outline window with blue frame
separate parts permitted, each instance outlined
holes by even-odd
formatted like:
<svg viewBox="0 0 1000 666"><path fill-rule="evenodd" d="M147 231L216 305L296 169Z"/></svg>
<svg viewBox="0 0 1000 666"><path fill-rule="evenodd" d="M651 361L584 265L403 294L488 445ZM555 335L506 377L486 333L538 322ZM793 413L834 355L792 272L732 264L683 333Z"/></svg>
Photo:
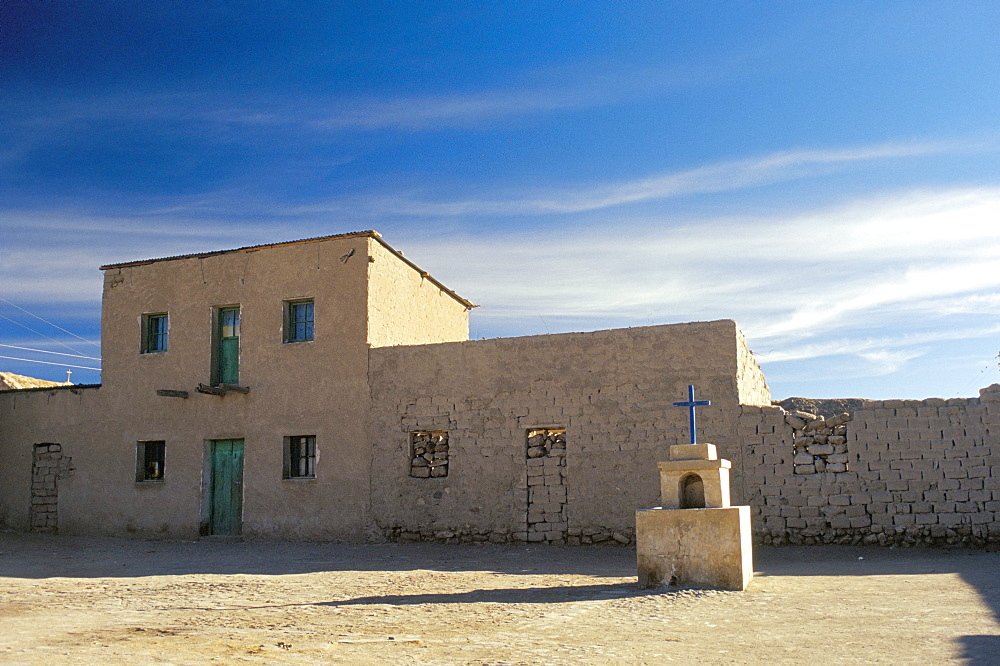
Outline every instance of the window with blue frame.
<svg viewBox="0 0 1000 666"><path fill-rule="evenodd" d="M311 300L287 301L285 311L285 342L301 342L313 340L314 332L314 302Z"/></svg>
<svg viewBox="0 0 1000 666"><path fill-rule="evenodd" d="M143 342L142 353L155 353L167 351L168 345L168 315L165 313L149 314L143 316Z"/></svg>

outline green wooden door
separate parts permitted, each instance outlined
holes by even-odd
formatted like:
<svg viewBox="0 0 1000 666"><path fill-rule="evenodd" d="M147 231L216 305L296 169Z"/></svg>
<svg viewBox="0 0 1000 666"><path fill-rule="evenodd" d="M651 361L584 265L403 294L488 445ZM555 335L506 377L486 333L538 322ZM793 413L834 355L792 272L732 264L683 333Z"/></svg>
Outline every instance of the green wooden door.
<svg viewBox="0 0 1000 666"><path fill-rule="evenodd" d="M241 438L234 440L216 440L211 442L211 457L209 525L209 533L215 535L240 535L242 526L242 501L244 442Z"/></svg>
<svg viewBox="0 0 1000 666"><path fill-rule="evenodd" d="M217 384L239 384L239 348L240 326L240 307L228 307L219 309L217 337L218 346L217 353Z"/></svg>

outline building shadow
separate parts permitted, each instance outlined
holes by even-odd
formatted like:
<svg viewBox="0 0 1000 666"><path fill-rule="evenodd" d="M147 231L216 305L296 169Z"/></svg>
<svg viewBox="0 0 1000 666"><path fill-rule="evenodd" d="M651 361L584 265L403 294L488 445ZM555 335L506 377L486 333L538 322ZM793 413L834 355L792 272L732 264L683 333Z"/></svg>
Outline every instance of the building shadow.
<svg viewBox="0 0 1000 666"><path fill-rule="evenodd" d="M512 588L479 589L462 592L448 593L426 593L406 595L386 595L359 597L344 600L324 602L316 605L333 606L367 605L382 604L398 606L426 604L465 604L490 603L545 604L618 599L668 593L670 590L640 590L636 583L617 583L574 586Z"/></svg>
<svg viewBox="0 0 1000 666"><path fill-rule="evenodd" d="M34 579L55 577L114 578L167 575L208 574L276 575L342 571L487 571L507 574L544 575L573 574L612 577L635 577L635 554L633 548L618 546L596 546L578 547L474 544L392 543L357 545L336 543L294 542L264 542L205 539L197 541L151 541L106 537L84 537L22 533L0 533L0 576Z"/></svg>
<svg viewBox="0 0 1000 666"><path fill-rule="evenodd" d="M233 607L178 607L171 610L193 610L208 611L249 610L314 606L337 607L372 605L404 606L428 604L467 604L490 603L519 604L546 604L609 600L676 593L691 594L688 590L661 588L646 590L639 589L635 583L616 583L573 586L562 586L478 589L461 592L450 592L367 596L336 600L288 604L268 604Z"/></svg>
<svg viewBox="0 0 1000 666"><path fill-rule="evenodd" d="M956 574L966 583L975 589L982 601L989 607L996 621L1000 622L1000 553L981 549L900 548L838 546L803 546L757 549L755 563L758 576L880 576L903 575ZM985 666L1000 664L1000 635L965 635L955 639L960 648L962 663Z"/></svg>

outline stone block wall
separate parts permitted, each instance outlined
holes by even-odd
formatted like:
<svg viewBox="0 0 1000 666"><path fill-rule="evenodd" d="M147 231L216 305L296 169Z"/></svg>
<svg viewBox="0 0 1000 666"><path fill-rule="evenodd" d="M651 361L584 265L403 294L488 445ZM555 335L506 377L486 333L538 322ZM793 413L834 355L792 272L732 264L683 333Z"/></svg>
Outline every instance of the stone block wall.
<svg viewBox="0 0 1000 666"><path fill-rule="evenodd" d="M745 445L744 471L749 503L754 509L754 532L763 542L776 544L853 543L892 545L979 545L1000 541L1000 384L983 389L979 398L865 401L861 408L835 426L844 428L846 441L836 443L846 448L846 468L828 459L817 469L819 455L808 455L814 462L803 459L809 448L803 437L805 430L801 418L778 407L743 407L739 427Z"/></svg>
<svg viewBox="0 0 1000 666"><path fill-rule="evenodd" d="M58 481L73 472L71 457L63 455L61 443L42 443L33 445L30 520L31 531L46 533L57 533L59 524L58 517Z"/></svg>
<svg viewBox="0 0 1000 666"><path fill-rule="evenodd" d="M567 537L568 523L567 502L566 429L530 429L527 434L526 466L528 498L527 517L527 542L564 543Z"/></svg>

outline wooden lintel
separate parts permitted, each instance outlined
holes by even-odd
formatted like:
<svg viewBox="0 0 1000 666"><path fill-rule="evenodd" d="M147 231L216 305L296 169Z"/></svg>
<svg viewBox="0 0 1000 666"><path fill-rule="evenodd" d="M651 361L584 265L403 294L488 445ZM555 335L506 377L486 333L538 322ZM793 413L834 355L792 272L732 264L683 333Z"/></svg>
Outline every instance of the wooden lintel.
<svg viewBox="0 0 1000 666"><path fill-rule="evenodd" d="M195 389L199 392L213 395L224 396L230 393L237 393L246 394L250 391L249 387L229 384L221 384L217 386L212 386L201 384Z"/></svg>
<svg viewBox="0 0 1000 666"><path fill-rule="evenodd" d="M160 389L156 391L157 396L166 397L183 398L185 399L189 397L188 391L180 390Z"/></svg>

